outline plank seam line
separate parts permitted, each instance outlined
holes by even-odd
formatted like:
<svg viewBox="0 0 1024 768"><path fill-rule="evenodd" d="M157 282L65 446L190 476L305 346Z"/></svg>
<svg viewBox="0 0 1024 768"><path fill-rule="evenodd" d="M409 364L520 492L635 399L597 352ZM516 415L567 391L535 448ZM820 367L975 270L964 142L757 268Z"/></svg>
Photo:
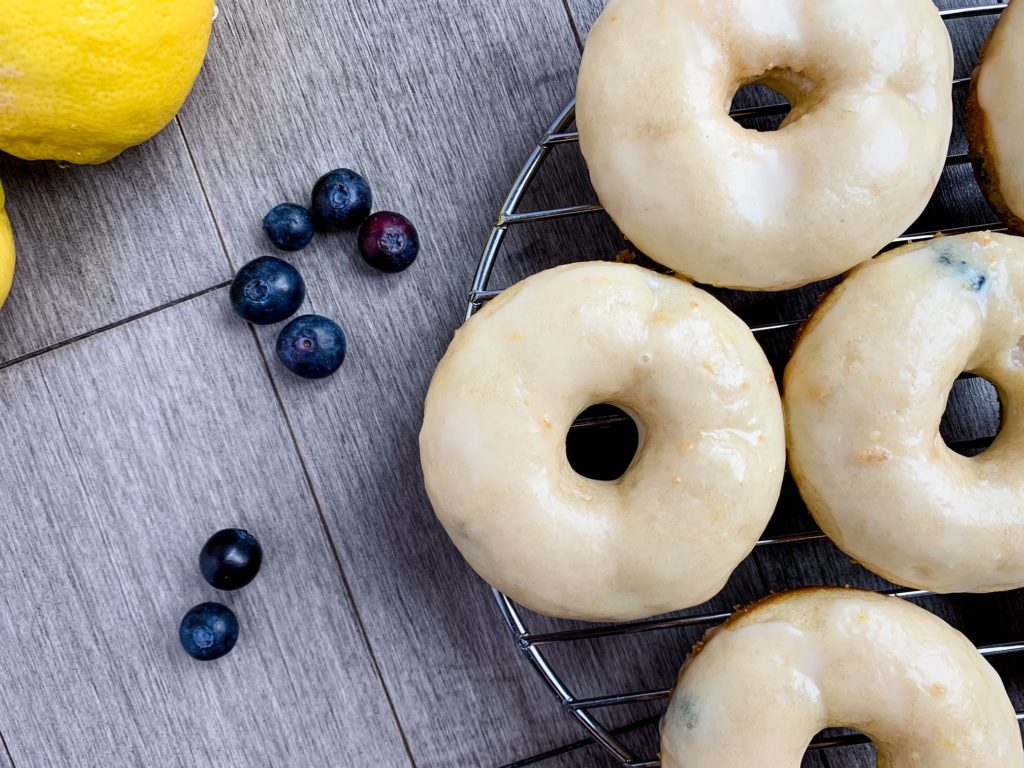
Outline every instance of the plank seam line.
<svg viewBox="0 0 1024 768"><path fill-rule="evenodd" d="M5 752L11 767L11 768L15 768L15 764L8 745L6 739L0 730L0 745L1 743Z"/></svg>
<svg viewBox="0 0 1024 768"><path fill-rule="evenodd" d="M416 764L394 703L383 676L380 666L371 646L366 628L357 606L347 575L344 570L339 551L330 530L320 502L313 485L311 476L299 446L297 438L286 409L275 382L262 346L254 327L250 323L250 329L266 375L282 415L322 529L327 540L337 567L360 634L375 674L384 694L410 764L415 768ZM175 121L206 204L211 221L220 243L222 252L230 270L234 269L227 246L180 117L176 116Z"/></svg>
<svg viewBox="0 0 1024 768"><path fill-rule="evenodd" d="M112 322L86 332L62 340L6 361L0 362L0 370L7 368L99 334L119 327L128 323L228 286L231 282L231 278L185 296ZM230 274L234 272L225 241L204 184L201 177L186 135L177 115L175 121L183 141L184 145L206 205L212 226L217 237Z"/></svg>
<svg viewBox="0 0 1024 768"><path fill-rule="evenodd" d="M395 704L384 678L381 667L375 654L342 561L341 555L332 533L313 483L312 477L298 442L297 436L273 375L264 349L254 326L249 324L253 339L286 427L309 494L340 576L345 593L352 610L353 617L362 640L372 667L388 705L408 759L413 768L417 765Z"/></svg>
<svg viewBox="0 0 1024 768"><path fill-rule="evenodd" d="M233 273L234 269L222 231L214 211L211 200L204 183L197 164L190 144L179 116L177 114L174 119L185 147L186 152L205 202L212 225L221 247L222 253L228 266L229 273Z"/></svg>
<svg viewBox="0 0 1024 768"><path fill-rule="evenodd" d="M570 0L562 0L562 4L566 14L568 22L572 31L579 50L582 53L584 46L582 36L580 32L578 24L570 4Z"/></svg>
<svg viewBox="0 0 1024 768"><path fill-rule="evenodd" d="M115 329L135 321L201 297L227 287L231 284L231 280L227 280L157 306L128 316L99 327L54 343L6 361L0 362L0 372L4 369L49 353L70 345Z"/></svg>

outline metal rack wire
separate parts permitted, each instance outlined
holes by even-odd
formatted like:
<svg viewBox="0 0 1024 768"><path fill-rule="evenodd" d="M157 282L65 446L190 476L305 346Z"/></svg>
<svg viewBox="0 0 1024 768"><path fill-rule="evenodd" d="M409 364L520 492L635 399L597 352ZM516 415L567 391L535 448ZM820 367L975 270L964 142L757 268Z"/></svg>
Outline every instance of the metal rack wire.
<svg viewBox="0 0 1024 768"><path fill-rule="evenodd" d="M612 624L602 624L549 632L534 632L529 629L525 612L505 594L493 589L495 599L517 647L550 688L561 708L575 718L591 738L627 768L658 768L659 759L637 755L595 714L595 710L668 699L671 688L616 693L579 698L560 676L544 647L617 636L654 632L681 627L710 627L726 620L731 614L722 612ZM570 102L557 116L530 155L502 205L483 252L468 296L467 319L501 291L488 288L502 246L511 228L564 218L602 214L601 205L585 204L525 212L519 210L525 195L553 150L578 142L578 133L571 130L575 116L575 102ZM940 11L944 19L949 20L998 15L1006 7L1003 2L988 5L956 8ZM819 530L764 537L757 543L758 547L786 546L826 538ZM732 118L742 120L783 115L790 109L787 103L731 111ZM868 742L862 734L849 733L815 739L809 749L824 749ZM1024 652L1024 641L981 646L978 650L987 657ZM750 326L755 335L793 328L804 322L800 318ZM1006 231L999 222L992 221L940 230L948 235L984 230ZM890 247L932 238L939 230L909 233L893 241ZM933 593L920 590L903 589L886 592L907 600L927 597ZM976 449L986 448L993 438L984 438L951 445ZM945 164L952 166L970 162L966 153L950 154ZM957 78L952 83L954 90L968 87L970 78ZM1024 711L1018 711L1017 720L1024 723Z"/></svg>

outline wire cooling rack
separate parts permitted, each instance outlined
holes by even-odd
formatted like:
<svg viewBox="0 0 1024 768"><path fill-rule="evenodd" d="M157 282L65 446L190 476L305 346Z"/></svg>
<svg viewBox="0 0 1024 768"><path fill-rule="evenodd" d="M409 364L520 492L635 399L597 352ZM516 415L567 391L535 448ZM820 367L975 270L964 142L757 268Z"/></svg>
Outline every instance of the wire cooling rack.
<svg viewBox="0 0 1024 768"><path fill-rule="evenodd" d="M545 632L532 632L527 623L527 613L504 593L492 590L515 645L550 688L562 709L577 720L590 737L585 743L596 742L627 768L655 768L661 764L655 756L636 755L618 736L630 727L615 729L608 727L596 711L633 704L667 700L671 688L621 692L593 697L579 697L563 679L546 649L555 646L631 634L640 634L681 627L710 627L726 620L732 614L722 612L621 623L592 625ZM578 133L572 130L575 116L575 102L569 103L555 119L529 157L503 203L480 260L468 298L467 319L501 291L489 289L490 280L507 234L513 228L559 219L599 215L604 211L600 205L584 204L525 212L519 210L525 195L553 151L561 147L578 143ZM983 230L1006 231L999 222L992 221L937 230L912 232L894 240L890 247L931 238L939 232L954 234ZM952 8L939 12L947 20L999 15L1006 6L1003 2L981 6ZM766 537L757 542L757 547L782 547L826 538L819 530ZM848 732L816 738L809 746L812 751L869 742L862 734ZM782 103L732 111L731 116L739 121L785 115L790 105ZM979 652L987 657L1024 652L1024 641L981 646ZM803 322L803 318L750 326L755 335L797 327ZM971 450L983 450L994 439L990 437L954 443L950 447ZM921 590L902 589L885 592L907 600L925 597L933 593ZM971 162L965 152L948 155L947 167ZM970 77L954 79L953 90L969 87ZM589 424L575 422L573 429L594 426L592 419ZM639 726L651 723L656 717L633 724ZM1024 711L1017 711L1018 722L1024 721Z"/></svg>

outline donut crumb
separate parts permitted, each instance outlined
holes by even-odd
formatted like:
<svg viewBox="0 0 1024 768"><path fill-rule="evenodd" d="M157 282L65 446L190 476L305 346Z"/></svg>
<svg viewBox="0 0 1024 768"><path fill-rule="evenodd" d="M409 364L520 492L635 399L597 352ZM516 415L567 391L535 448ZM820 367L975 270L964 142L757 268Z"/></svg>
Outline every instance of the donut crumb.
<svg viewBox="0 0 1024 768"><path fill-rule="evenodd" d="M675 274L673 271L661 265L649 258L629 248L625 248L617 252L614 258L615 262L634 265L649 269L660 274L671 275Z"/></svg>

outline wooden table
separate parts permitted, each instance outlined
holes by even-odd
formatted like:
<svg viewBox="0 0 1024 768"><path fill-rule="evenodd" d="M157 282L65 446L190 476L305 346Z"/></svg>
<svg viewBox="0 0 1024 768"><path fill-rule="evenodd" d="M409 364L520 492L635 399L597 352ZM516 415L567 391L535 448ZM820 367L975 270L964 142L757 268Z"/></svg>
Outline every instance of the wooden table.
<svg viewBox="0 0 1024 768"><path fill-rule="evenodd" d="M0 601L0 766L495 766L579 739L581 733L513 649L487 588L468 569L435 522L422 489L416 439L428 376L460 319L470 275L499 202L540 130L572 95L581 46L600 0L413 0L223 0L205 68L183 112L158 138L99 168L0 160L20 254L13 297L0 316ZM352 166L372 180L378 206L405 212L419 225L424 247L417 265L399 277L378 274L361 264L351 235L321 236L296 258L310 290L305 309L337 318L349 332L350 354L340 374L322 382L298 381L273 358L274 328L252 329L232 315L224 288L239 265L271 251L259 226L263 213L280 200L304 201L321 171ZM667 685L696 635L682 632L577 646L560 661L563 670L599 691ZM711 607L727 607L790 584L835 583L885 586L822 542L783 552L760 551L743 565ZM518 232L507 245L498 280L505 282L559 261L609 256L622 242L607 221L569 221ZM196 553L210 532L237 524L258 534L268 555L260 578L238 594L216 594L197 574ZM178 647L176 625L186 608L208 598L231 604L243 624L238 648L216 664L194 663ZM1013 594L937 601L930 606L984 643L1018 638L1019 598ZM997 400L981 381L958 385L947 422L948 435L993 434L997 427ZM557 157L527 202L535 208L593 199L578 154ZM958 167L925 219L946 222L988 217L965 167ZM807 310L817 294L804 291L781 297L732 297L747 318ZM967 73L990 21L956 23L959 74ZM809 757L808 765L871 766L866 747ZM543 765L612 765L596 748L581 748ZM1001 664L1020 706L1019 663ZM622 723L651 711L649 705L615 715ZM651 728L634 735L643 748L654 748Z"/></svg>

